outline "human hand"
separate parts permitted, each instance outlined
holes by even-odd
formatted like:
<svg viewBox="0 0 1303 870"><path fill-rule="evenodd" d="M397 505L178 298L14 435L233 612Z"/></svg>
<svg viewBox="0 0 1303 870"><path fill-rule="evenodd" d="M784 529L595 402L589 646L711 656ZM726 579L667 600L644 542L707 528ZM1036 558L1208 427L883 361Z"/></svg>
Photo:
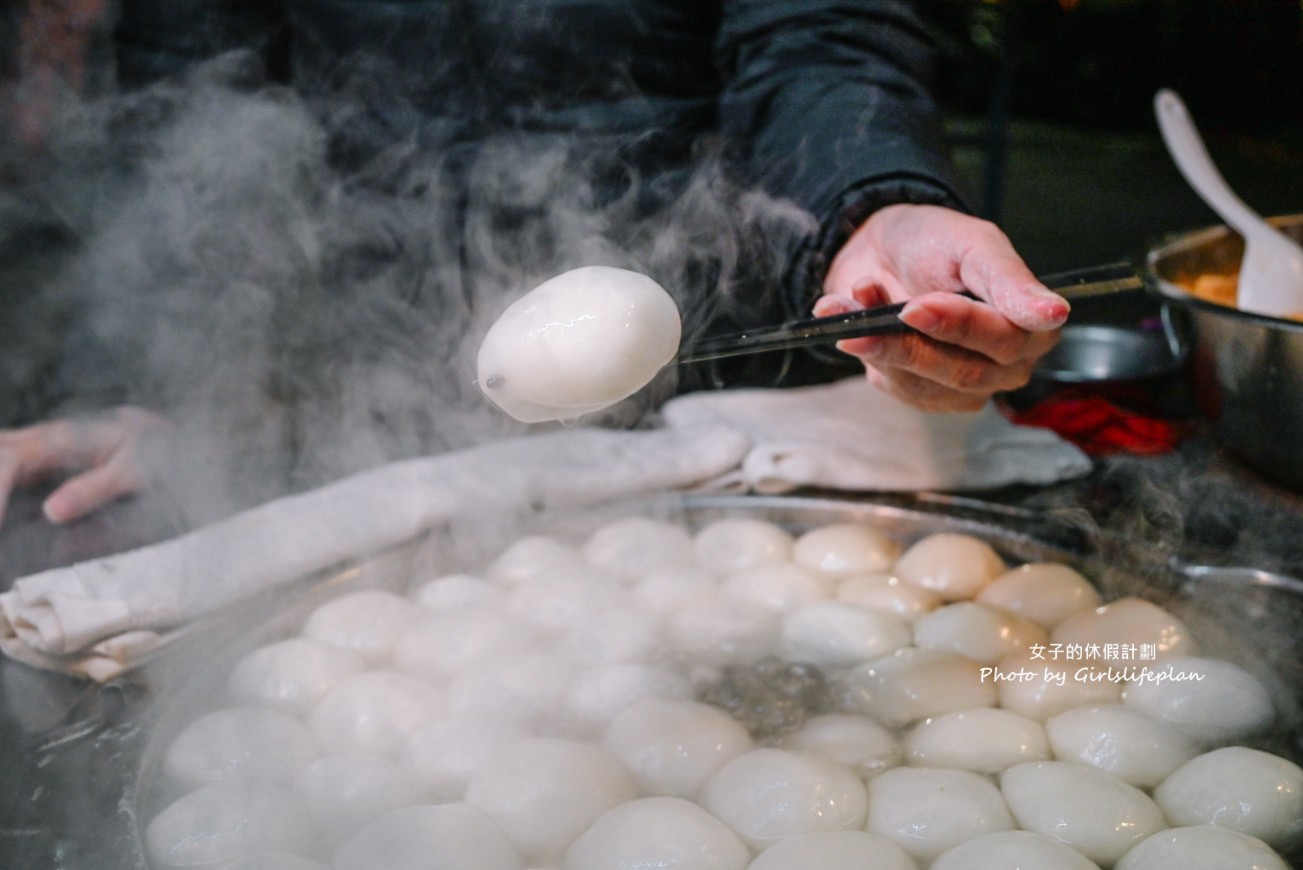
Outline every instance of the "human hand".
<svg viewBox="0 0 1303 870"><path fill-rule="evenodd" d="M892 302L908 302L900 318L918 332L889 336L849 339L838 342L838 348L861 359L871 382L900 399L928 411L976 411L995 393L1026 385L1036 361L1053 347L1070 308L1066 301L1040 284L996 225L941 206L899 204L876 211L849 239L834 258L824 283L824 293L813 309L819 317ZM957 294L966 290L985 302L979 302Z"/></svg>
<svg viewBox="0 0 1303 870"><path fill-rule="evenodd" d="M87 515L111 500L136 491L142 486L145 476L141 453L146 439L170 429L170 424L161 417L139 408L124 406L90 418L54 420L19 429L0 431L0 523L14 487L32 485L61 473L72 475L52 492L43 502L43 511L50 523L67 523Z"/></svg>

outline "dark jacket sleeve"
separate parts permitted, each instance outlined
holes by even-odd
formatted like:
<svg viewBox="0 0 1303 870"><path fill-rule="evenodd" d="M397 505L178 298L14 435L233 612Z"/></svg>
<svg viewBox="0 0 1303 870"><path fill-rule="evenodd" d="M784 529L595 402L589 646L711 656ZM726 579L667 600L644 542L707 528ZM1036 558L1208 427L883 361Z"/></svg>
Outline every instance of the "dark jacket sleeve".
<svg viewBox="0 0 1303 870"><path fill-rule="evenodd" d="M806 315L829 261L856 226L877 208L897 202L932 203L966 210L962 187L945 150L931 87L934 48L926 29L904 0L728 0L717 42L717 57L726 85L721 101L721 126L754 178L766 191L795 203L815 216L820 231L802 240L792 254L787 277L793 316Z"/></svg>

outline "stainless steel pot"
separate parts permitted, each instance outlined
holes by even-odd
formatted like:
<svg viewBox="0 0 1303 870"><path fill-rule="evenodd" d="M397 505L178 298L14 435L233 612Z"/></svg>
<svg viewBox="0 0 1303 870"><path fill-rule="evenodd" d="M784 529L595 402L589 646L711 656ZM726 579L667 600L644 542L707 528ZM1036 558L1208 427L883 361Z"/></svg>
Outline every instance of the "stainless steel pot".
<svg viewBox="0 0 1303 870"><path fill-rule="evenodd" d="M1257 315L1198 299L1183 286L1202 273L1227 274L1237 272L1244 247L1242 237L1223 225L1176 236L1151 248L1145 262L1153 288L1171 303L1189 313L1194 335L1191 363L1195 392L1202 411L1213 423L1216 435L1227 448L1268 477L1303 490L1303 322ZM1303 241L1303 214L1274 218L1270 221L1294 238Z"/></svg>

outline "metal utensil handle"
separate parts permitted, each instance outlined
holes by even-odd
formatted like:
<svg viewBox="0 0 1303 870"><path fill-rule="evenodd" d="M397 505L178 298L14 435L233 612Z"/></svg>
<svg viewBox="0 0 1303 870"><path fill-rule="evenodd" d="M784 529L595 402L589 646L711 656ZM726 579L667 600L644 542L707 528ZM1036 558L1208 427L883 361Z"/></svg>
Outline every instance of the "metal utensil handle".
<svg viewBox="0 0 1303 870"><path fill-rule="evenodd" d="M898 318L905 303L895 303L836 315L799 321L737 333L703 342L680 354L677 361L681 364L694 363L728 357L790 349L837 342L844 339L902 333L913 329ZM1137 290L1144 286L1133 265L1127 261L1046 275L1041 280L1043 284L1069 300ZM965 292L965 297L974 298L973 294Z"/></svg>

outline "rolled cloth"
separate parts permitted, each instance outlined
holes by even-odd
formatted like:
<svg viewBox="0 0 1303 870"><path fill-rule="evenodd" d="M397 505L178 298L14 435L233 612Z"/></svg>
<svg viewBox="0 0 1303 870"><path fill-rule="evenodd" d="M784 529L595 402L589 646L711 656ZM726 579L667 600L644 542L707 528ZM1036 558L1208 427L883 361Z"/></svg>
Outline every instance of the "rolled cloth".
<svg viewBox="0 0 1303 870"><path fill-rule="evenodd" d="M886 396L858 377L829 385L786 390L745 390L692 394L674 399L663 408L664 428L632 432L578 428L500 441L462 451L385 465L303 494L281 498L159 544L21 578L0 597L0 649L15 659L104 681L133 666L193 620L241 598L413 539L459 515L539 507L577 507L672 490L782 492L809 486L858 492L983 489L1017 483L1043 484L1084 474L1092 465L1084 454L1047 430L1016 427L989 407L976 414L925 414Z"/></svg>

